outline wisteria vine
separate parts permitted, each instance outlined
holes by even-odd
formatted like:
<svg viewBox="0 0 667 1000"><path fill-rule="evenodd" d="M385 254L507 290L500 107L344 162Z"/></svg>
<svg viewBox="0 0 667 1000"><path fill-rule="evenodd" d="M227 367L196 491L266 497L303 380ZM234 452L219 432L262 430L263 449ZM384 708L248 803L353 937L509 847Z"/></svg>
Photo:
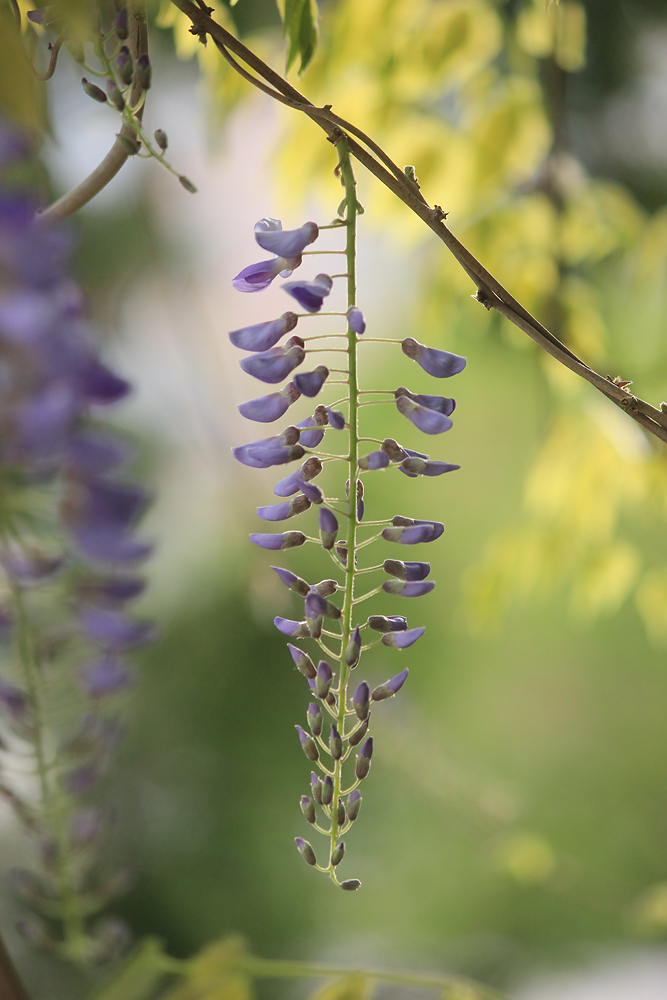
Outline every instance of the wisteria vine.
<svg viewBox="0 0 667 1000"><path fill-rule="evenodd" d="M467 359L448 352L426 347L412 338L394 341L364 336L366 324L357 302L356 263L357 218L361 211L346 137L337 140L338 171L345 193L337 218L329 227L309 222L296 230L284 231L279 220L263 219L254 227L257 244L275 257L246 267L232 280L236 290L252 293L267 288L278 275L289 278L323 228L345 229L346 239L345 256L346 271L338 275L319 274L312 280L290 280L281 287L304 309L303 313L286 312L278 319L233 331L228 335L235 346L254 353L240 362L241 369L268 384L280 383L305 361L312 340L344 337L346 362L346 369L331 371L324 365L294 375L283 389L238 406L243 417L263 423L277 421L300 396L315 398L326 385L346 385L349 394L329 405L318 404L312 416L274 436L234 448L234 456L248 467L267 468L305 459L299 469L278 482L273 493L286 500L256 509L263 520L284 521L318 506L319 539L296 529L278 533L252 533L249 539L266 550L283 550L309 542L322 545L344 580L328 579L312 585L283 567L272 567L287 588L304 598L304 621L275 618L275 627L292 639L313 639L325 656L316 664L307 652L292 643L287 644L296 668L306 677L314 699L307 708L307 729L296 725L300 745L312 765L310 794L301 796L301 808L307 822L328 840L328 863L320 864L310 842L298 836L295 844L306 862L326 874L344 890L355 891L362 883L353 877L340 881L336 872L346 852L343 838L358 816L362 801L359 787L370 771L374 738L368 734L372 704L391 698L401 689L409 673L407 668L371 691L365 679L351 692L351 679L364 651L379 643L401 650L410 646L424 634L424 627L409 628L406 617L374 615L362 623L355 622L355 611L367 599L381 592L413 598L431 592L430 563L389 559L378 565L359 567L359 552L381 540L409 546L434 541L444 530L443 523L396 516L389 520L365 521L362 474L395 466L408 477L439 476L460 466L430 459L428 454L405 448L392 438L382 440L359 436L359 409L376 401L359 399L364 392L393 397L398 411L426 435L449 431L456 401L443 396L414 394L403 386L389 392L359 388L358 345L370 342L398 343L406 356L438 379L461 373ZM303 318L314 315L339 316L347 320L347 333L291 337L281 346L275 346ZM345 497L327 497L314 481L328 463L346 464ZM347 279L347 309L339 312L321 312L337 278ZM346 453L318 450L326 431L349 432ZM384 572L391 578L358 597L354 586L362 573ZM380 448L361 455L360 445L369 440ZM368 527L381 529L360 541L359 530ZM367 629L381 636L364 643L362 632ZM328 741L324 737L324 716L329 716ZM343 594L342 608L329 599ZM338 622L338 632L324 625ZM347 405L348 417L336 407Z"/></svg>

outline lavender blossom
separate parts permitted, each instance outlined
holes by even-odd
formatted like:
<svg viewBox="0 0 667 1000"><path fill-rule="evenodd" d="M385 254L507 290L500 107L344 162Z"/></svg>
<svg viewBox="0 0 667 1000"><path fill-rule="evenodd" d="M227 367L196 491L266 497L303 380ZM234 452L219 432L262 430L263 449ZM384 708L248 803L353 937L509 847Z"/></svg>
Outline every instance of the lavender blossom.
<svg viewBox="0 0 667 1000"><path fill-rule="evenodd" d="M303 512L311 506L310 501L304 496L299 496L293 500L280 504L274 504L257 508L257 513L262 519L273 521L278 521L288 519Z"/></svg>
<svg viewBox="0 0 667 1000"><path fill-rule="evenodd" d="M425 524L415 524L415 525L404 527L388 527L383 530L382 536L385 540L402 544L416 544L433 541L435 536L433 526Z"/></svg>
<svg viewBox="0 0 667 1000"><path fill-rule="evenodd" d="M314 242L319 234L318 226L313 222L307 222L297 230L283 231L281 221L272 219L262 219L255 226L255 240L261 248L284 258L294 258L301 255L306 246Z"/></svg>
<svg viewBox="0 0 667 1000"><path fill-rule="evenodd" d="M256 352L264 352L273 347L283 336L297 325L298 319L294 313L287 311L279 319L246 327L230 332L228 336L232 344L241 350Z"/></svg>
<svg viewBox="0 0 667 1000"><path fill-rule="evenodd" d="M311 702L308 707L307 713L308 723L311 729L312 735L315 737L320 736L322 732L322 726L323 720L322 711L320 707L317 703Z"/></svg>
<svg viewBox="0 0 667 1000"><path fill-rule="evenodd" d="M311 428L302 431L300 439L304 448L312 449L316 448L321 442L324 436L324 430L317 426L317 418L315 416L306 418L297 425L300 428Z"/></svg>
<svg viewBox="0 0 667 1000"><path fill-rule="evenodd" d="M460 469L460 465L443 462L433 461L428 461L418 457L410 457L401 462L400 469L410 476L415 477L419 475L423 475L432 477L437 476Z"/></svg>
<svg viewBox="0 0 667 1000"><path fill-rule="evenodd" d="M450 377L461 372L465 368L467 359L463 357L447 352L431 348L425 347L412 338L406 338L402 343L402 349L404 354L416 362L429 374L435 377L442 378Z"/></svg>
<svg viewBox="0 0 667 1000"><path fill-rule="evenodd" d="M280 550L302 545L306 540L306 536L302 533L298 531L289 531L284 533L278 534L253 533L249 535L250 540L255 544L262 548L270 550Z"/></svg>
<svg viewBox="0 0 667 1000"><path fill-rule="evenodd" d="M403 616L382 616L377 615L368 617L368 625L372 630L384 633L402 631L406 631L408 627L407 619Z"/></svg>
<svg viewBox="0 0 667 1000"><path fill-rule="evenodd" d="M327 414L329 423L332 428L336 430L343 430L345 427L345 419L343 413L327 408Z"/></svg>
<svg viewBox="0 0 667 1000"><path fill-rule="evenodd" d="M361 310L355 306L351 306L347 312L347 316L350 327L356 334L361 335L365 332L366 326Z"/></svg>
<svg viewBox="0 0 667 1000"><path fill-rule="evenodd" d="M318 664L315 680L315 688L317 695L320 699L325 699L330 690L333 679L333 673L327 661L321 660Z"/></svg>
<svg viewBox="0 0 667 1000"><path fill-rule="evenodd" d="M398 580L386 581L382 584L382 588L385 593L409 597L422 596L431 592L435 588L435 583L431 581L405 582Z"/></svg>
<svg viewBox="0 0 667 1000"><path fill-rule="evenodd" d="M297 576L293 573L281 567L271 566L270 568L276 573L284 584L291 590L305 597L310 591L308 583Z"/></svg>
<svg viewBox="0 0 667 1000"><path fill-rule="evenodd" d="M303 483L309 482L321 473L323 467L321 461L312 455L298 470L278 482L274 488L274 493L278 496L289 496L299 491L302 487Z"/></svg>
<svg viewBox="0 0 667 1000"><path fill-rule="evenodd" d="M447 416L451 416L456 407L456 401L451 398L433 395L415 394L404 387L400 387L395 390L395 396L397 400L401 397L406 397L419 405L441 413Z"/></svg>
<svg viewBox="0 0 667 1000"><path fill-rule="evenodd" d="M350 821L354 821L358 816L362 800L361 794L356 788L349 794L347 805L347 816Z"/></svg>
<svg viewBox="0 0 667 1000"><path fill-rule="evenodd" d="M370 698L370 690L367 683L364 681L359 684L354 693L353 698L353 705L358 718L363 721L367 718L369 712Z"/></svg>
<svg viewBox="0 0 667 1000"><path fill-rule="evenodd" d="M385 451L379 450L360 457L358 460L358 465L360 469L367 471L372 471L386 468L389 464L389 458Z"/></svg>
<svg viewBox="0 0 667 1000"><path fill-rule="evenodd" d="M300 344L294 344L289 347L275 347L261 353L252 355L239 362L241 368L248 374L266 383L275 384L285 379L305 359L305 352ZM294 379L298 391L303 392Z"/></svg>
<svg viewBox="0 0 667 1000"><path fill-rule="evenodd" d="M338 522L334 515L328 508L322 507L319 512L319 524L321 541L324 549L332 549L338 532Z"/></svg>
<svg viewBox="0 0 667 1000"><path fill-rule="evenodd" d="M274 617L274 623L275 627L284 634L293 638L304 638L310 635L306 622L298 622L278 617Z"/></svg>
<svg viewBox="0 0 667 1000"><path fill-rule="evenodd" d="M280 418L295 401L300 397L300 393L292 381L279 392L273 393L238 405L238 411L246 418L258 422L272 422Z"/></svg>
<svg viewBox="0 0 667 1000"><path fill-rule="evenodd" d="M425 631L424 627L410 629L396 633L392 632L384 634L381 641L385 645L401 649L407 648L416 642L422 636Z"/></svg>
<svg viewBox="0 0 667 1000"><path fill-rule="evenodd" d="M316 676L316 669L309 656L301 650L289 643L287 645L295 664L301 673L308 679L314 679Z"/></svg>
<svg viewBox="0 0 667 1000"><path fill-rule="evenodd" d="M370 768L371 760L373 752L373 738L369 737L364 743L356 758L355 769L355 773L358 780L362 780L368 775Z"/></svg>
<svg viewBox="0 0 667 1000"><path fill-rule="evenodd" d="M290 258L276 257L247 266L232 279L232 285L238 291L249 293L261 291L269 286L276 277L286 271L291 273L301 262L301 256Z"/></svg>
<svg viewBox="0 0 667 1000"><path fill-rule="evenodd" d="M315 761L319 760L319 753L316 745L314 741L303 729L299 724L295 726L303 750L308 759L314 762Z"/></svg>
<svg viewBox="0 0 667 1000"><path fill-rule="evenodd" d="M374 689L371 696L373 701L378 701L385 700L395 695L400 690L408 676L409 670L406 668L388 681Z"/></svg>
<svg viewBox="0 0 667 1000"><path fill-rule="evenodd" d="M329 375L329 371L325 366L321 365L312 371L300 373L295 376L294 382L298 390L304 395L311 398L317 396Z"/></svg>
<svg viewBox="0 0 667 1000"><path fill-rule="evenodd" d="M421 406L405 396L401 396L396 401L397 409L422 431L428 434L440 434L452 428L453 424L448 417L438 411Z"/></svg>
<svg viewBox="0 0 667 1000"><path fill-rule="evenodd" d="M399 579L409 581L417 581L425 579L430 573L430 563L424 562L406 562L398 560L386 559L383 565L385 572Z"/></svg>
<svg viewBox="0 0 667 1000"><path fill-rule="evenodd" d="M282 288L297 301L306 312L316 313L321 310L324 298L328 296L331 290L333 283L332 279L326 274L320 274L312 281L294 281L285 283Z"/></svg>

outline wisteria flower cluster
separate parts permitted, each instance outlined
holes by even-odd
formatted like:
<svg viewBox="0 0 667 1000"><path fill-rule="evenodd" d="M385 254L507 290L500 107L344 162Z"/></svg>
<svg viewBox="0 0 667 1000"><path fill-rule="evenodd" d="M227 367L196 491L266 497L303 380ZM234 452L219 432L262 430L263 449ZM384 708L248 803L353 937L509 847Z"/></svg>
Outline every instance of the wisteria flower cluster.
<svg viewBox="0 0 667 1000"><path fill-rule="evenodd" d="M381 541L407 547L437 540L443 532L443 523L398 515L387 521L365 521L363 474L394 467L407 477L438 476L460 468L405 447L392 438L382 440L359 436L359 408L379 402L362 396L387 395L401 414L428 436L449 431L455 406L454 398L414 393L402 386L394 390L360 390L358 381L358 349L361 344L382 340L365 336L366 323L356 301L355 254L358 205L354 179L344 140L337 145L345 199L339 212L345 215L330 226L319 227L311 221L292 231L283 231L279 220L263 219L255 226L256 243L274 256L245 268L233 279L234 288L243 292L256 292L268 287L277 276L290 277L324 227L345 230L346 273L288 281L281 287L301 308L301 312L286 311L280 318L236 330L229 334L232 344L249 353L240 368L264 383L279 385L289 379L283 388L239 405L242 416L260 423L274 423L301 397L317 398L327 385L345 385L348 394L332 403L318 403L311 415L273 435L232 449L237 461L257 469L301 462L297 469L278 481L273 490L279 501L256 509L262 521L281 522L303 515L313 506L318 510L319 538L298 529L250 534L251 542L267 551L289 549L306 543L316 543L328 554L336 569L336 577L311 584L286 568L271 567L285 586L304 600L303 619L274 618L277 629L292 640L312 640L320 650L314 658L293 642L287 643L294 665L306 677L312 699L306 713L306 727L296 726L302 750L314 767L309 792L300 799L305 820L328 840L328 860L320 865L312 845L300 836L295 843L307 863L326 873L344 890L356 890L361 884L357 878L338 879L338 867L346 853L343 838L360 813L361 783L369 775L374 739L369 733L372 705L397 695L408 675L407 667L373 690L365 680L350 686L363 652L378 643L398 650L411 646L423 635L424 627L409 627L407 619L397 615L373 615L358 623L355 619L360 603L380 592L412 598L428 594L435 584L429 579L430 563L389 558L377 565L360 566L362 550ZM412 338L383 342L400 344L404 354L435 378L449 378L465 368L466 358L425 346ZM347 368L334 372L322 364L312 369L299 370L313 351L311 342L342 337L347 346L336 350L345 355ZM346 319L347 332L339 334L300 336L291 333L306 317L328 315ZM327 495L315 481L327 464L341 462L346 466L345 497ZM347 279L346 310L322 312L337 278ZM354 587L363 573L384 572L385 582L357 597ZM372 452L360 453L360 442L370 441L378 446ZM360 541L359 534L366 526L382 530ZM340 453L332 450L337 440L347 439ZM325 437L333 442L324 452L319 448Z"/></svg>
<svg viewBox="0 0 667 1000"><path fill-rule="evenodd" d="M68 232L35 222L35 204L29 195L0 183L0 760L0 794L9 802L34 841L40 869L13 871L13 888L37 913L23 920L19 929L34 943L76 960L100 962L113 956L127 936L123 924L111 918L90 920L127 883L127 871L111 863L106 845L114 811L103 795L107 772L122 731L119 696L133 683L126 652L151 639L152 624L127 616L127 606L146 586L135 567L150 554L151 545L135 536L136 525L149 500L146 490L125 480L123 472L131 457L127 443L91 420L98 407L113 405L127 395L131 386L102 361L87 328L85 305L80 290L65 274L72 241ZM15 165L25 151L22 138L0 122L0 169Z"/></svg>

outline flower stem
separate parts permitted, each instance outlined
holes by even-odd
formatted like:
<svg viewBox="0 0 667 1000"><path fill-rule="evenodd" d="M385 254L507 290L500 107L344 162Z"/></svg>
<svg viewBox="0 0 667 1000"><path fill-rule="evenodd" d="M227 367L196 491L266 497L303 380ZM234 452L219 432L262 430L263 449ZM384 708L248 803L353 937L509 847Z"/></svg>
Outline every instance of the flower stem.
<svg viewBox="0 0 667 1000"><path fill-rule="evenodd" d="M348 323L349 445L349 512L347 536L347 556L345 574L345 596L342 617L342 632L338 710L338 730L343 733L347 704L347 690L351 668L345 663L344 655L352 633L356 552L357 514L356 498L359 438L358 419L357 336ZM357 212L356 183L350 160L347 141L344 136L336 144L342 181L345 188L346 204L347 305L348 309L356 304L356 226ZM329 865L330 877L336 884L340 884L331 860L338 837L338 805L341 794L342 762L336 760L335 767L333 797L331 805L332 822Z"/></svg>

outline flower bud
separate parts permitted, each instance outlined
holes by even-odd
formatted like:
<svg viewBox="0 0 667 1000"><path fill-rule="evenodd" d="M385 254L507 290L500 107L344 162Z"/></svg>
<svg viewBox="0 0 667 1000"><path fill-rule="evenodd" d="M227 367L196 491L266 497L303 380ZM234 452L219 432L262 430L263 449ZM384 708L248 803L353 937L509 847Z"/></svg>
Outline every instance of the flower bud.
<svg viewBox="0 0 667 1000"><path fill-rule="evenodd" d="M311 772L311 784L312 798L318 805L322 805L322 783L316 772Z"/></svg>
<svg viewBox="0 0 667 1000"><path fill-rule="evenodd" d="M84 90L88 96L100 103L107 103L107 98L104 92L101 88L90 82L84 77L81 81Z"/></svg>
<svg viewBox="0 0 667 1000"><path fill-rule="evenodd" d="M116 69L121 80L125 85L129 85L132 79L133 71L133 62L128 46L122 46L116 61Z"/></svg>
<svg viewBox="0 0 667 1000"><path fill-rule="evenodd" d="M315 667L310 657L304 652L293 645L289 643L287 645L297 668L306 678L311 679L315 678L316 672Z"/></svg>
<svg viewBox="0 0 667 1000"><path fill-rule="evenodd" d="M315 484L306 482L302 482L300 485L301 492L308 498L309 502L318 505L322 504L324 499L324 494L321 488L320 488Z"/></svg>
<svg viewBox="0 0 667 1000"><path fill-rule="evenodd" d="M308 708L307 717L310 728L314 737L321 735L322 729L322 713L321 709L317 703L310 703Z"/></svg>
<svg viewBox="0 0 667 1000"><path fill-rule="evenodd" d="M113 80L107 80L107 90L109 99L114 106L121 112L125 109L125 102L121 92Z"/></svg>
<svg viewBox="0 0 667 1000"><path fill-rule="evenodd" d="M325 598L331 596L339 589L336 581L332 579L328 579L318 583L311 588L314 592Z"/></svg>
<svg viewBox="0 0 667 1000"><path fill-rule="evenodd" d="M387 699L395 695L403 685L408 675L408 669L406 668L397 675L385 683L376 688L372 693L371 697L373 701L379 701Z"/></svg>
<svg viewBox="0 0 667 1000"><path fill-rule="evenodd" d="M303 372L296 375L294 379L295 384L299 391L305 396L312 398L318 394L329 376L329 370L325 366L321 365L311 372Z"/></svg>
<svg viewBox="0 0 667 1000"><path fill-rule="evenodd" d="M408 457L401 464L401 468L413 475L420 475L426 467L427 463L425 460L417 457Z"/></svg>
<svg viewBox="0 0 667 1000"><path fill-rule="evenodd" d="M307 864L314 866L317 864L316 857L312 847L310 843L299 837L295 838L295 843L299 851Z"/></svg>
<svg viewBox="0 0 667 1000"><path fill-rule="evenodd" d="M443 351L426 347L412 338L406 338L402 343L402 349L404 354L416 362L428 373L435 377L442 378L450 377L462 371L466 365L466 358Z"/></svg>
<svg viewBox="0 0 667 1000"><path fill-rule="evenodd" d="M297 725L295 727L297 731L302 748L307 758L313 762L319 760L319 754L314 740L305 732L301 726Z"/></svg>
<svg viewBox="0 0 667 1000"><path fill-rule="evenodd" d="M355 774L358 780L363 780L368 774L370 769L371 759L373 751L373 738L369 737L365 742L356 758L355 769Z"/></svg>
<svg viewBox="0 0 667 1000"><path fill-rule="evenodd" d="M315 688L317 696L322 699L325 699L331 687L333 676L331 668L327 662L323 660L318 663L315 681Z"/></svg>
<svg viewBox="0 0 667 1000"><path fill-rule="evenodd" d="M370 718L369 714L359 727L348 737L348 741L351 746L357 746L364 738L368 729Z"/></svg>
<svg viewBox="0 0 667 1000"><path fill-rule="evenodd" d="M114 21L114 26L117 37L123 41L127 39L129 35L128 20L128 11L127 7L123 7L118 12Z"/></svg>
<svg viewBox="0 0 667 1000"><path fill-rule="evenodd" d="M285 585L289 589L304 597L311 591L308 583L283 567L271 566L270 568L278 575L280 579Z"/></svg>
<svg viewBox="0 0 667 1000"><path fill-rule="evenodd" d="M138 85L142 91L147 91L151 85L151 68L149 56L144 53L138 57L136 68L136 80Z"/></svg>
<svg viewBox="0 0 667 1000"><path fill-rule="evenodd" d="M333 513L327 508L322 507L319 512L319 526L321 539L323 548L328 550L333 548L338 530L338 523Z"/></svg>
<svg viewBox="0 0 667 1000"><path fill-rule="evenodd" d="M333 410L329 408L326 410L329 424L333 429L342 430L345 428L345 419L342 412Z"/></svg>
<svg viewBox="0 0 667 1000"><path fill-rule="evenodd" d="M335 545L336 553L343 566L347 566L347 542L340 542Z"/></svg>
<svg viewBox="0 0 667 1000"><path fill-rule="evenodd" d="M352 330L360 336L364 333L366 326L361 310L355 306L351 306L347 311L347 316L349 325Z"/></svg>
<svg viewBox="0 0 667 1000"><path fill-rule="evenodd" d="M260 547L271 550L279 550L286 549L304 544L306 540L306 536L302 532L296 531L288 531L288 532L276 534L266 533L252 533L248 536L252 542Z"/></svg>
<svg viewBox="0 0 667 1000"><path fill-rule="evenodd" d="M334 760L338 760L342 757L343 751L343 741L337 728L333 722L330 729L329 746L331 755Z"/></svg>
<svg viewBox="0 0 667 1000"><path fill-rule="evenodd" d="M359 661L362 641L359 627L357 625L351 637L345 652L344 661L349 667L354 668Z"/></svg>
<svg viewBox="0 0 667 1000"><path fill-rule="evenodd" d="M357 715L360 720L364 720L368 716L370 700L370 690L368 684L363 680L355 690L353 697L353 704Z"/></svg>
<svg viewBox="0 0 667 1000"><path fill-rule="evenodd" d="M195 185L184 175L179 175L178 179L183 188L190 193L194 194L197 193L197 189Z"/></svg>
<svg viewBox="0 0 667 1000"><path fill-rule="evenodd" d="M333 796L333 783L332 778L327 774L322 781L322 805L328 805L332 802Z"/></svg>
<svg viewBox="0 0 667 1000"><path fill-rule="evenodd" d="M406 562L399 560L386 559L383 566L385 572L401 580L408 581L420 581L426 578L430 572L430 563L424 562Z"/></svg>
<svg viewBox="0 0 667 1000"><path fill-rule="evenodd" d="M310 636L310 632L306 622L299 622L282 618L283 617L274 617L274 626L285 635L297 638L305 638Z"/></svg>
<svg viewBox="0 0 667 1000"><path fill-rule="evenodd" d="M361 886L361 882L357 879L349 879L341 882L341 889L348 891L356 891Z"/></svg>
<svg viewBox="0 0 667 1000"><path fill-rule="evenodd" d="M401 462L406 456L405 450L393 439L388 438L383 441L381 446L381 450L386 453L389 459L393 462Z"/></svg>
<svg viewBox="0 0 667 1000"><path fill-rule="evenodd" d="M405 597L415 597L422 596L429 593L434 589L435 585L434 581L425 581L407 582L399 580L391 580L383 582L382 587L383 591L389 594L398 595Z"/></svg>
<svg viewBox="0 0 667 1000"><path fill-rule="evenodd" d="M407 648L413 644L422 636L425 631L425 627L421 627L395 633L394 632L383 635L381 640L384 645L391 646L400 649Z"/></svg>
<svg viewBox="0 0 667 1000"><path fill-rule="evenodd" d="M310 797L303 795L300 800L301 809L307 821L312 824L315 823L316 816L314 803Z"/></svg>
<svg viewBox="0 0 667 1000"><path fill-rule="evenodd" d="M341 841L337 844L332 853L331 858L331 862L334 867L340 864L343 859L345 851L345 843Z"/></svg>
<svg viewBox="0 0 667 1000"><path fill-rule="evenodd" d="M345 822L346 818L346 814L345 807L343 800L339 797L337 808L337 824L339 828L342 827Z"/></svg>
<svg viewBox="0 0 667 1000"><path fill-rule="evenodd" d="M389 456L383 451L379 450L367 454L358 458L358 465L360 469L365 470L372 471L386 468L389 464Z"/></svg>
<svg viewBox="0 0 667 1000"><path fill-rule="evenodd" d="M349 820L353 822L357 818L361 806L362 798L358 789L354 789L349 795L347 803L347 816Z"/></svg>
<svg viewBox="0 0 667 1000"><path fill-rule="evenodd" d="M161 129L157 129L154 133L154 137L157 145L163 152L167 150L168 146L168 137L165 131Z"/></svg>
<svg viewBox="0 0 667 1000"><path fill-rule="evenodd" d="M321 616L315 618L307 619L307 625L310 637L317 639L321 637L323 626L323 617Z"/></svg>

